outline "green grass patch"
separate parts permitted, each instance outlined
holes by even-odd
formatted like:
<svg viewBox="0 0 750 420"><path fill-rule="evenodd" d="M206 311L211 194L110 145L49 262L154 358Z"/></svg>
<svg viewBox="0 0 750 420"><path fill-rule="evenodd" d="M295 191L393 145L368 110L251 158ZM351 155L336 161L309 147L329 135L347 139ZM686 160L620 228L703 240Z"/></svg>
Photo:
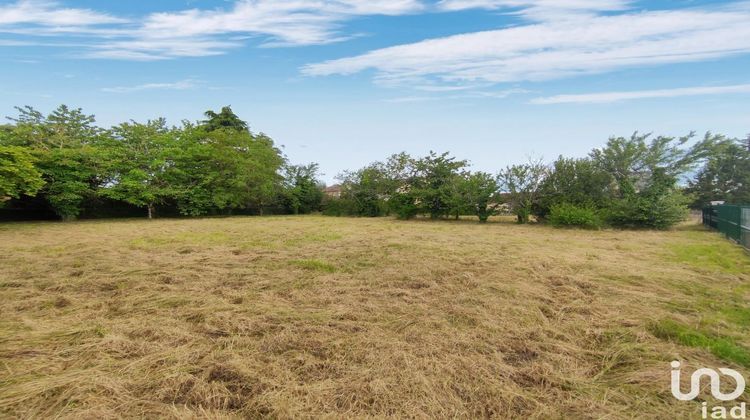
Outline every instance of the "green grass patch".
<svg viewBox="0 0 750 420"><path fill-rule="evenodd" d="M649 326L650 331L657 337L666 340L678 343L686 346L705 349L721 359L733 362L746 367L750 367L750 351L746 348L734 342L731 338L719 336L695 329L670 319L664 319Z"/></svg>
<svg viewBox="0 0 750 420"><path fill-rule="evenodd" d="M697 268L710 269L732 274L750 273L750 259L746 253L738 246L734 245L729 242L718 244L714 243L708 244L679 244L673 245L669 248L673 253L676 260Z"/></svg>
<svg viewBox="0 0 750 420"><path fill-rule="evenodd" d="M336 271L336 267L333 265L323 261L315 259L307 259L303 260L295 260L290 263L296 266L308 270L325 272L332 273Z"/></svg>

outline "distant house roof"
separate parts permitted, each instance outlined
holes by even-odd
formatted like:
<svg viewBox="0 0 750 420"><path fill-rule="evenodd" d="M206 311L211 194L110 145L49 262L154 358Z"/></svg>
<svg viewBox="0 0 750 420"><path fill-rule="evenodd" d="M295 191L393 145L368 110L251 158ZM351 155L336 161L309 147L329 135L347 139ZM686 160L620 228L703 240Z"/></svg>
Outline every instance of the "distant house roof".
<svg viewBox="0 0 750 420"><path fill-rule="evenodd" d="M337 184L324 188L324 193L331 195L336 194L340 194L342 190L342 189L341 185Z"/></svg>

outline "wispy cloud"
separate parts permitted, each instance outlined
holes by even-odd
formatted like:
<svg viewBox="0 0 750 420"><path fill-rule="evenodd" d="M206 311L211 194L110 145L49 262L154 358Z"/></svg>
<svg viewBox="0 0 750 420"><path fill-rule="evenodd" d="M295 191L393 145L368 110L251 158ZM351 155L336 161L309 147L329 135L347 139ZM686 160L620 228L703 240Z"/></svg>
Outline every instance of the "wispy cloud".
<svg viewBox="0 0 750 420"><path fill-rule="evenodd" d="M578 75L600 73L635 67L701 61L750 52L750 4L743 2L724 8L659 11L582 16L572 20L544 21L503 29L457 35L375 50L360 55L311 64L303 67L302 72L310 76L348 75L368 70L376 70L375 82L386 84L418 85L427 82L450 85L486 83L490 84L555 79Z"/></svg>
<svg viewBox="0 0 750 420"><path fill-rule="evenodd" d="M589 103L608 103L631 100L655 98L670 98L690 96L713 95L743 93L750 93L750 84L739 84L741 85L695 87L651 90L633 91L622 91L581 94L559 95L532 99L529 103L542 105L576 103L580 104Z"/></svg>
<svg viewBox="0 0 750 420"><path fill-rule="evenodd" d="M502 10L534 20L545 20L566 18L605 12L622 11L628 9L633 1L630 0L441 0L436 6L441 10L448 11L459 11L473 9Z"/></svg>
<svg viewBox="0 0 750 420"><path fill-rule="evenodd" d="M437 93L433 95L411 96L400 97L385 99L384 102L393 103L408 103L447 100L450 101L454 100L475 99L503 99L513 95L529 93L528 90L517 88L503 90L491 90L487 91L477 90L460 91L446 95L440 95L449 92L455 92L455 90L448 90L444 91L436 90L429 91Z"/></svg>
<svg viewBox="0 0 750 420"><path fill-rule="evenodd" d="M168 83L150 83L132 86L125 86L102 88L101 91L109 93L130 93L149 90L186 90L196 88L201 82L191 79L186 79L180 81Z"/></svg>
<svg viewBox="0 0 750 420"><path fill-rule="evenodd" d="M237 0L228 8L208 10L198 9L150 14L140 19L138 24L105 14L85 9L65 8L55 1L20 0L7 6L0 6L0 33L11 33L32 38L42 35L86 36L89 41L88 50L80 55L93 58L108 58L132 60L155 60L168 58L218 55L243 45L250 39L258 39L263 46L294 46L323 44L340 41L351 36L340 32L340 23L358 16L373 15L398 15L418 12L426 7L418 0Z"/></svg>
<svg viewBox="0 0 750 420"><path fill-rule="evenodd" d="M55 1L29 0L20 0L11 4L0 6L0 27L5 28L16 25L29 25L52 27L77 27L118 23L124 23L126 20L106 14L87 9L65 8Z"/></svg>

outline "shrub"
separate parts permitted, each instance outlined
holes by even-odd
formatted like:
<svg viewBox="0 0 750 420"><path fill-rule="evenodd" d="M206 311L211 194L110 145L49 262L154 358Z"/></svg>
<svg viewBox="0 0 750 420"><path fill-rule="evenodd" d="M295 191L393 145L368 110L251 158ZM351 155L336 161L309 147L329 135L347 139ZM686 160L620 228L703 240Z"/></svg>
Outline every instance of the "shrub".
<svg viewBox="0 0 750 420"><path fill-rule="evenodd" d="M590 229L599 229L602 225L602 220L596 209L588 207L583 207L567 203L563 203L552 206L549 214L548 221L551 225L559 227L578 227Z"/></svg>
<svg viewBox="0 0 750 420"><path fill-rule="evenodd" d="M352 200L341 198L333 198L325 197L322 203L322 213L327 216L351 216L355 214L355 204Z"/></svg>
<svg viewBox="0 0 750 420"><path fill-rule="evenodd" d="M388 203L389 207L396 215L398 219L405 220L411 219L417 215L420 209L412 195L408 193L399 193L394 195Z"/></svg>
<svg viewBox="0 0 750 420"><path fill-rule="evenodd" d="M607 211L607 222L613 226L629 228L669 229L687 218L688 211L687 204L689 199L678 191L673 191L656 195L630 196L614 202Z"/></svg>

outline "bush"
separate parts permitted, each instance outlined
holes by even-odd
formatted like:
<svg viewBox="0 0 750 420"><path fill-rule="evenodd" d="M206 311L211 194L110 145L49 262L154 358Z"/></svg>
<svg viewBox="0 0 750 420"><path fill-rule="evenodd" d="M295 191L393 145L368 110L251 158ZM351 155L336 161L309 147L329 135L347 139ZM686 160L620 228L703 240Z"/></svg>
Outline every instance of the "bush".
<svg viewBox="0 0 750 420"><path fill-rule="evenodd" d="M335 198L325 197L322 203L322 214L329 216L351 216L355 214L355 209L354 211L355 204L352 200L340 198Z"/></svg>
<svg viewBox="0 0 750 420"><path fill-rule="evenodd" d="M563 203L552 206L549 214L548 221L551 225L559 227L579 227L589 229L599 229L602 225L602 220L597 210L589 207L583 207L567 203Z"/></svg>
<svg viewBox="0 0 750 420"><path fill-rule="evenodd" d="M420 209L415 200L410 194L395 194L388 203L389 207L396 215L398 219L405 220L411 219L417 215Z"/></svg>
<svg viewBox="0 0 750 420"><path fill-rule="evenodd" d="M607 211L607 222L615 227L634 228L668 229L685 220L688 214L687 204L689 199L677 190L657 195L643 196L631 196L614 202Z"/></svg>

